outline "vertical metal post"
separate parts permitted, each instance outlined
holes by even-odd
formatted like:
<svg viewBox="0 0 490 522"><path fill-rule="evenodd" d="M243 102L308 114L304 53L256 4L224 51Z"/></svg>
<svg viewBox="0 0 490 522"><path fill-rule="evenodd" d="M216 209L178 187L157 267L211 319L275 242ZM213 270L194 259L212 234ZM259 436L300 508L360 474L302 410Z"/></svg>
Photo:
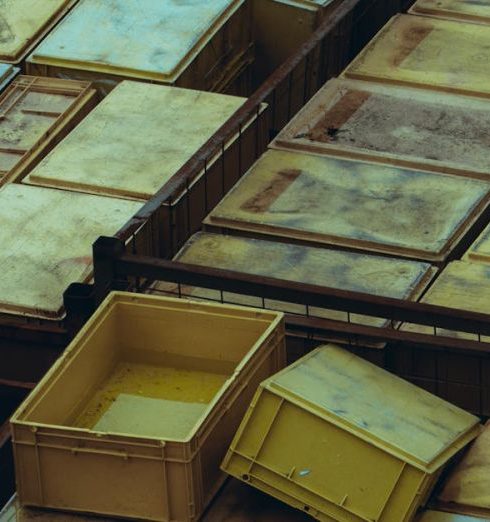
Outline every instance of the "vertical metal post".
<svg viewBox="0 0 490 522"><path fill-rule="evenodd" d="M82 283L72 283L65 291L63 295L63 299L66 315L64 323L70 340L74 337L89 318L95 310L94 288L93 285Z"/></svg>
<svg viewBox="0 0 490 522"><path fill-rule="evenodd" d="M119 239L112 237L102 237L97 239L93 245L94 279L94 300L95 306L98 306L111 290L120 289L121 280L116 277L115 264L119 256L123 254L125 250L124 243Z"/></svg>

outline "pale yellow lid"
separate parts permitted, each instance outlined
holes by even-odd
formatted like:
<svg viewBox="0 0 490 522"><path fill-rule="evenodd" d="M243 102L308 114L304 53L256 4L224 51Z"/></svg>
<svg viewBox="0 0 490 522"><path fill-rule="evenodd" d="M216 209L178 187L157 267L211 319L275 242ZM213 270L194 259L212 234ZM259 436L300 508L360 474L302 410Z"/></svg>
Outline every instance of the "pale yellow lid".
<svg viewBox="0 0 490 522"><path fill-rule="evenodd" d="M490 73L490 62L486 50L490 45L490 31L483 25L410 15L397 15L382 29L345 71L345 76L365 80L379 80L394 83L412 84L422 87L465 93L477 93L486 97L490 96L490 84L488 80Z"/></svg>
<svg viewBox="0 0 490 522"><path fill-rule="evenodd" d="M19 62L32 45L36 43L36 39L55 21L62 16L65 11L74 4L77 0L5 0L0 3L0 60L15 63Z"/></svg>
<svg viewBox="0 0 490 522"><path fill-rule="evenodd" d="M209 225L307 241L312 243L348 246L364 250L387 252L400 256L431 260L443 260L453 245L488 202L490 185L484 182L465 178L313 155L274 150L268 150L255 164L205 220Z"/></svg>
<svg viewBox="0 0 490 522"><path fill-rule="evenodd" d="M92 272L92 244L100 235L113 236L137 211L142 204L136 202L15 184L9 184L0 189L0 243L5 247L0 250L0 265L2 273L0 280L0 310L18 314L51 318L58 318L62 313L62 295L70 283L84 281Z"/></svg>
<svg viewBox="0 0 490 522"><path fill-rule="evenodd" d="M438 16L485 23L490 23L490 3L485 1L473 0L419 0L411 7L410 12L414 14L425 14L434 16Z"/></svg>
<svg viewBox="0 0 490 522"><path fill-rule="evenodd" d="M128 81L123 81L25 178L24 183L66 188L85 192L143 199L151 198L177 171L227 120L244 102L244 98L166 86Z"/></svg>

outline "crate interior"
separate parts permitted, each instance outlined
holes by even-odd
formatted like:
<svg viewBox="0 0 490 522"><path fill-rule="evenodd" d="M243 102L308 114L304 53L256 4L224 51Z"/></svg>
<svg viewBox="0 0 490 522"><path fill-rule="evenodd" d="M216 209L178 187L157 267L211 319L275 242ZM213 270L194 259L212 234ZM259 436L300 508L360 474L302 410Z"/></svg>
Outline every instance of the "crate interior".
<svg viewBox="0 0 490 522"><path fill-rule="evenodd" d="M233 310L200 307L195 304L191 307L184 304L167 305L163 307L139 302L117 302L80 338L72 353L42 386L25 412L23 420L43 424L138 436L175 440L187 439L217 398L231 382L231 377L239 364L271 324L271 314L264 313L262 319L247 311L241 315Z"/></svg>

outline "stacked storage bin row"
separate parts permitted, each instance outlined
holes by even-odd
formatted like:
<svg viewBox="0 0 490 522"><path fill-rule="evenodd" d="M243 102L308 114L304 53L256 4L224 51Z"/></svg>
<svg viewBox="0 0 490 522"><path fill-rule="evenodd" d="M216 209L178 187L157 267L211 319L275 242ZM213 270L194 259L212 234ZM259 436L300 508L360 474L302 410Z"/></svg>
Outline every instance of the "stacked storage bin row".
<svg viewBox="0 0 490 522"><path fill-rule="evenodd" d="M258 385L285 365L283 321L279 313L112 293L13 418L17 476L21 504L151 520L197 521L225 478L217 468ZM218 265L213 256L237 247L235 263L253 273L271 273L255 267L250 256L265 255L269 272L294 264L298 270L291 280L324 284L409 299L419 299L435 273L481 230L490 197L490 186L483 180L271 148L204 222L209 231L193 239L181 255L193 249L214 267ZM263 382L223 465L226 471L323 520L411 520L426 501L444 465L480 432L478 419L336 347L321 349L286 370ZM78 20L76 8L29 58L30 71L94 80L100 93L113 92L63 141L25 177L19 176L0 191L6 201L6 216L22 215L29 231L33 213L44 213L48 223L52 208L78 222L93 218L109 228L118 228L110 219L126 221L183 163L238 107L244 100L177 89L174 85L194 86L186 65L166 70L136 69L137 60L122 69L120 56L107 57L114 34L93 54L72 55L84 49L79 40L87 20L125 14L119 1L101 5L81 0ZM55 233L35 273L54 265L65 279L47 296L44 282L29 296L18 295L6 286L6 312L60 319L62 311L59 294L68 281L89 279L92 259L82 253L59 260L57 241L67 241L61 226ZM181 109L198 100L204 112L202 131L175 118ZM300 441L306 452L287 451L292 462L283 462L292 425L312 424ZM320 451L325 457L318 466L310 437L323 444L333 436L337 442ZM163 129L172 117L186 143L177 144ZM339 469L332 483L324 481L328 450ZM398 412L401 432L381 422L387 412ZM261 126L252 120L243 130L256 145ZM171 84L173 88L122 81L125 76ZM170 158L168 172L158 173L151 168L163 156ZM381 462L379 480L363 491L374 466ZM222 183L232 185L235 173L219 167ZM355 483L348 479L357 469L358 459L368 464ZM208 187L208 168L192 182L203 183L205 198ZM204 88L229 83L227 71ZM104 164L113 153L121 159L115 170ZM161 139L147 146L147 125ZM9 505L0 518L17 517L15 505ZM412 410L403 409L407 396L417 396ZM243 150L232 141L224 146L240 156ZM317 383L331 382L328 394L319 393ZM359 270L382 271L371 278L360 277ZM321 276L309 279L311 270L322 270ZM197 58L189 50L186 54L190 64ZM243 464L251 451L253 463ZM185 236L176 225L176 238ZM91 210L100 203L101 215ZM415 227L423 215L424 227ZM133 24L135 36L142 29ZM153 236L146 247L151 253ZM155 111L160 103L167 111Z"/></svg>

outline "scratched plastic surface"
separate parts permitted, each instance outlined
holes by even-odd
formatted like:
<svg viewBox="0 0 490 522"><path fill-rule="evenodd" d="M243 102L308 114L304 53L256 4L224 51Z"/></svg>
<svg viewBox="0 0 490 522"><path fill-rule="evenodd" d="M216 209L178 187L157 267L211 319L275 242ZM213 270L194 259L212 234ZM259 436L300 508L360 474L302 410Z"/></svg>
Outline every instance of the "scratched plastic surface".
<svg viewBox="0 0 490 522"><path fill-rule="evenodd" d="M410 13L421 15L427 15L445 18L464 20L489 24L490 22L490 4L485 0L419 0L410 8Z"/></svg>
<svg viewBox="0 0 490 522"><path fill-rule="evenodd" d="M49 25L63 14L67 8L74 4L77 0L3 0L0 4L0 60L15 63L21 60L23 55Z"/></svg>
<svg viewBox="0 0 490 522"><path fill-rule="evenodd" d="M0 310L29 315L56 318L62 313L62 294L70 283L84 280L91 274L91 261L92 243L101 235L114 235L132 216L140 207L139 203L128 201L13 184L9 184L0 189L0 241L9 247L0 250L0 263L2 274L0 281Z"/></svg>
<svg viewBox="0 0 490 522"><path fill-rule="evenodd" d="M490 44L490 32L486 26L426 17L407 15L398 15L393 18L367 46L345 71L345 76L356 79L381 81L402 84L411 84L421 87L443 90L460 93L472 93L487 97L490 96L490 85L488 78L490 71L490 63L486 50Z"/></svg>
<svg viewBox="0 0 490 522"><path fill-rule="evenodd" d="M444 258L461 233L488 202L490 185L481 181L464 178L298 153L268 150L205 220L205 224L308 241L315 244L336 244L364 250L381 251L418 259L435 260Z"/></svg>
<svg viewBox="0 0 490 522"><path fill-rule="evenodd" d="M484 264L461 261L456 261L448 264L420 301L425 303L443 306L461 310L485 313L490 313L490 302L488 298L490 290L490 266ZM456 332L436 327L436 334L468 339L478 340L478 334ZM401 329L421 333L434 334L434 328L420 325L404 324ZM490 338L486 336L481 336L482 341L489 342Z"/></svg>
<svg viewBox="0 0 490 522"><path fill-rule="evenodd" d="M327 345L317 349L290 366L262 382L223 462L223 469L232 475L296 507L303 507L318 520L399 522L411 520L418 506L429 493L439 472L453 455L478 435L480 429L478 418L334 345Z"/></svg>
<svg viewBox="0 0 490 522"><path fill-rule="evenodd" d="M74 189L86 192L144 199L150 198L219 128L244 102L245 98L172 87L127 81L123 81L37 166L25 180L26 183Z"/></svg>
<svg viewBox="0 0 490 522"><path fill-rule="evenodd" d="M272 146L288 150L298 150L323 154L337 154L345 157L371 159L380 162L447 173L451 172L489 180L490 162L488 155L488 143L490 139L490 108L487 100L472 96L454 95L427 90L342 79L331 79L277 136Z"/></svg>
<svg viewBox="0 0 490 522"><path fill-rule="evenodd" d="M186 244L174 259L180 262L229 270L304 283L402 299L416 299L425 288L433 273L430 265L426 263L326 249L210 233L196 233ZM228 302L258 307L262 305L262 299L225 292L223 298ZM266 299L266 304L268 308L295 313L305 313L304 306ZM347 313L310 307L309 315L347 321ZM355 323L382 326L388 323L384 319L351 314L349 319ZM181 292L190 292L193 297L219 299L219 292L205 289L185 289Z"/></svg>
<svg viewBox="0 0 490 522"><path fill-rule="evenodd" d="M132 73L144 78L171 81L183 62L202 40L210 37L213 29L233 6L242 5L243 0L216 0L210 1L179 0L80 0L76 7L50 35L39 45L31 56L33 60L67 67L121 74ZM90 38L86 31L90 27Z"/></svg>

